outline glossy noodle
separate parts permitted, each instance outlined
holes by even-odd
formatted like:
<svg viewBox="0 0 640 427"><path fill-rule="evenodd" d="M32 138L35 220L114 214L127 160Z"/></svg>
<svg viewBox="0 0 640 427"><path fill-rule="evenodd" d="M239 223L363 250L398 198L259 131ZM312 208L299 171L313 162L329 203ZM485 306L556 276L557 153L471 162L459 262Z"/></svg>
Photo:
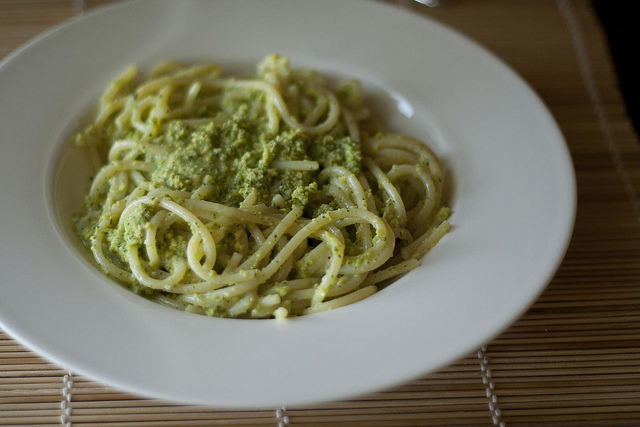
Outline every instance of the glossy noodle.
<svg viewBox="0 0 640 427"><path fill-rule="evenodd" d="M449 209L443 206L443 166L429 147L410 137L371 130L360 84L352 79L333 88L328 78L314 71L290 69L288 58L271 55L259 62L255 79L223 77L219 66L212 64L189 66L162 62L146 78L139 78L135 66L128 69L104 90L94 122L73 138L76 145L88 151L96 171L83 208L74 219L78 234L103 271L135 292L169 307L213 316L249 318L281 318L316 313L353 303L373 294L378 287L420 265L418 261L449 231Z"/></svg>

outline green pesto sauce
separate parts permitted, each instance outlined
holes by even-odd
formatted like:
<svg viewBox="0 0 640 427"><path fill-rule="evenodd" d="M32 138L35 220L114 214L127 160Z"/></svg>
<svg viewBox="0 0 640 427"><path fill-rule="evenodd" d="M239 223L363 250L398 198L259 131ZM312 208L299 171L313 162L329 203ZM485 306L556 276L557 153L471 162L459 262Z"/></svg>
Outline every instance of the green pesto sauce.
<svg viewBox="0 0 640 427"><path fill-rule="evenodd" d="M235 112L229 119L220 123L216 121L201 126L190 126L179 120L168 124L165 132L152 140L152 144L163 148L168 155L152 158L158 166L149 179L154 186L186 191L193 191L204 186L212 186L214 191L207 193L206 200L237 207L247 196L256 190L259 202L272 207L274 195L280 194L286 202L285 210L290 210L292 206L306 207L316 200L317 190L316 177L319 171L284 171L273 168L273 162L280 160L316 160L321 168L334 165L344 166L354 173L359 174L362 156L359 144L348 136L336 137L329 135L311 136L282 124L278 135L270 135L266 129L266 118L256 118L251 115L251 105L243 104L236 107Z"/></svg>

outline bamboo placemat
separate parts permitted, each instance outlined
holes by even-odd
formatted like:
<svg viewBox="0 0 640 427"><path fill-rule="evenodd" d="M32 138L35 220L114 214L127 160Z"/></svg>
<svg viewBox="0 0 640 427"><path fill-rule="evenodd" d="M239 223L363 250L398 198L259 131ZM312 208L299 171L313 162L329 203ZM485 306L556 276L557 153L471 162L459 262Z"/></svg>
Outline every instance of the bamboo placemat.
<svg viewBox="0 0 640 427"><path fill-rule="evenodd" d="M408 425L594 425L640 425L640 200L640 147L626 115L603 35L588 1L443 0L439 8L422 7L408 0L396 0L396 4L444 22L474 38L513 66L534 88L554 114L569 144L577 175L579 202L575 232L564 262L547 290L524 316L491 343L447 368L395 389L352 400L305 408L267 408L250 411L233 411L180 405L128 395L71 373L40 358L0 332L0 425L148 426L195 425L350 425L375 426ZM108 1L38 0L0 0L0 59L32 37L55 24Z"/></svg>

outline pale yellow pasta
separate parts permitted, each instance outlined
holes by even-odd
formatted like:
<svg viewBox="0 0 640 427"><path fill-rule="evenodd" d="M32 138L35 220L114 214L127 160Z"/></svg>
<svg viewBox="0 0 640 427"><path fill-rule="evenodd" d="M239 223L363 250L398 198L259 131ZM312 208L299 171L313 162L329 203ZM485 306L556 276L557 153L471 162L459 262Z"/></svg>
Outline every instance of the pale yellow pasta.
<svg viewBox="0 0 640 427"><path fill-rule="evenodd" d="M148 79L139 79L137 67L131 66L108 86L101 98L95 121L75 137L76 144L88 150L93 163L99 163L83 208L76 217L77 232L102 270L133 290L161 304L191 313L227 317L280 319L325 311L362 300L393 279L417 267L422 257L450 230L448 209L442 205L444 168L432 150L417 140L400 135L373 132L360 85L353 79L336 88L321 73L291 69L287 58L271 55L259 62L257 78L226 78L217 64L181 65L170 61L157 65Z"/></svg>

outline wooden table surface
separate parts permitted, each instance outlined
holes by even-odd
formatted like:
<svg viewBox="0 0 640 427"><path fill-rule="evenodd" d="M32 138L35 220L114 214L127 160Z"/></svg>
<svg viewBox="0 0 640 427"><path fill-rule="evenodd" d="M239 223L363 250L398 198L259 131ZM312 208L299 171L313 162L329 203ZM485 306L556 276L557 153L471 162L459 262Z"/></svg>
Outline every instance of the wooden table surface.
<svg viewBox="0 0 640 427"><path fill-rule="evenodd" d="M442 425L470 426L511 425L605 426L640 425L640 159L640 146L625 112L604 36L589 2L576 0L443 0L440 7L429 8L404 0L393 3L447 24L480 42L514 68L537 92L552 112L567 140L575 165L579 197L575 231L567 255L551 284L526 314L497 338L451 366L400 387L348 401L301 408L263 408L246 412L178 405L130 395L76 375L35 355L0 331L0 425L148 426L223 425L302 425L359 426ZM37 0L0 0L0 58L49 27L109 1Z"/></svg>

